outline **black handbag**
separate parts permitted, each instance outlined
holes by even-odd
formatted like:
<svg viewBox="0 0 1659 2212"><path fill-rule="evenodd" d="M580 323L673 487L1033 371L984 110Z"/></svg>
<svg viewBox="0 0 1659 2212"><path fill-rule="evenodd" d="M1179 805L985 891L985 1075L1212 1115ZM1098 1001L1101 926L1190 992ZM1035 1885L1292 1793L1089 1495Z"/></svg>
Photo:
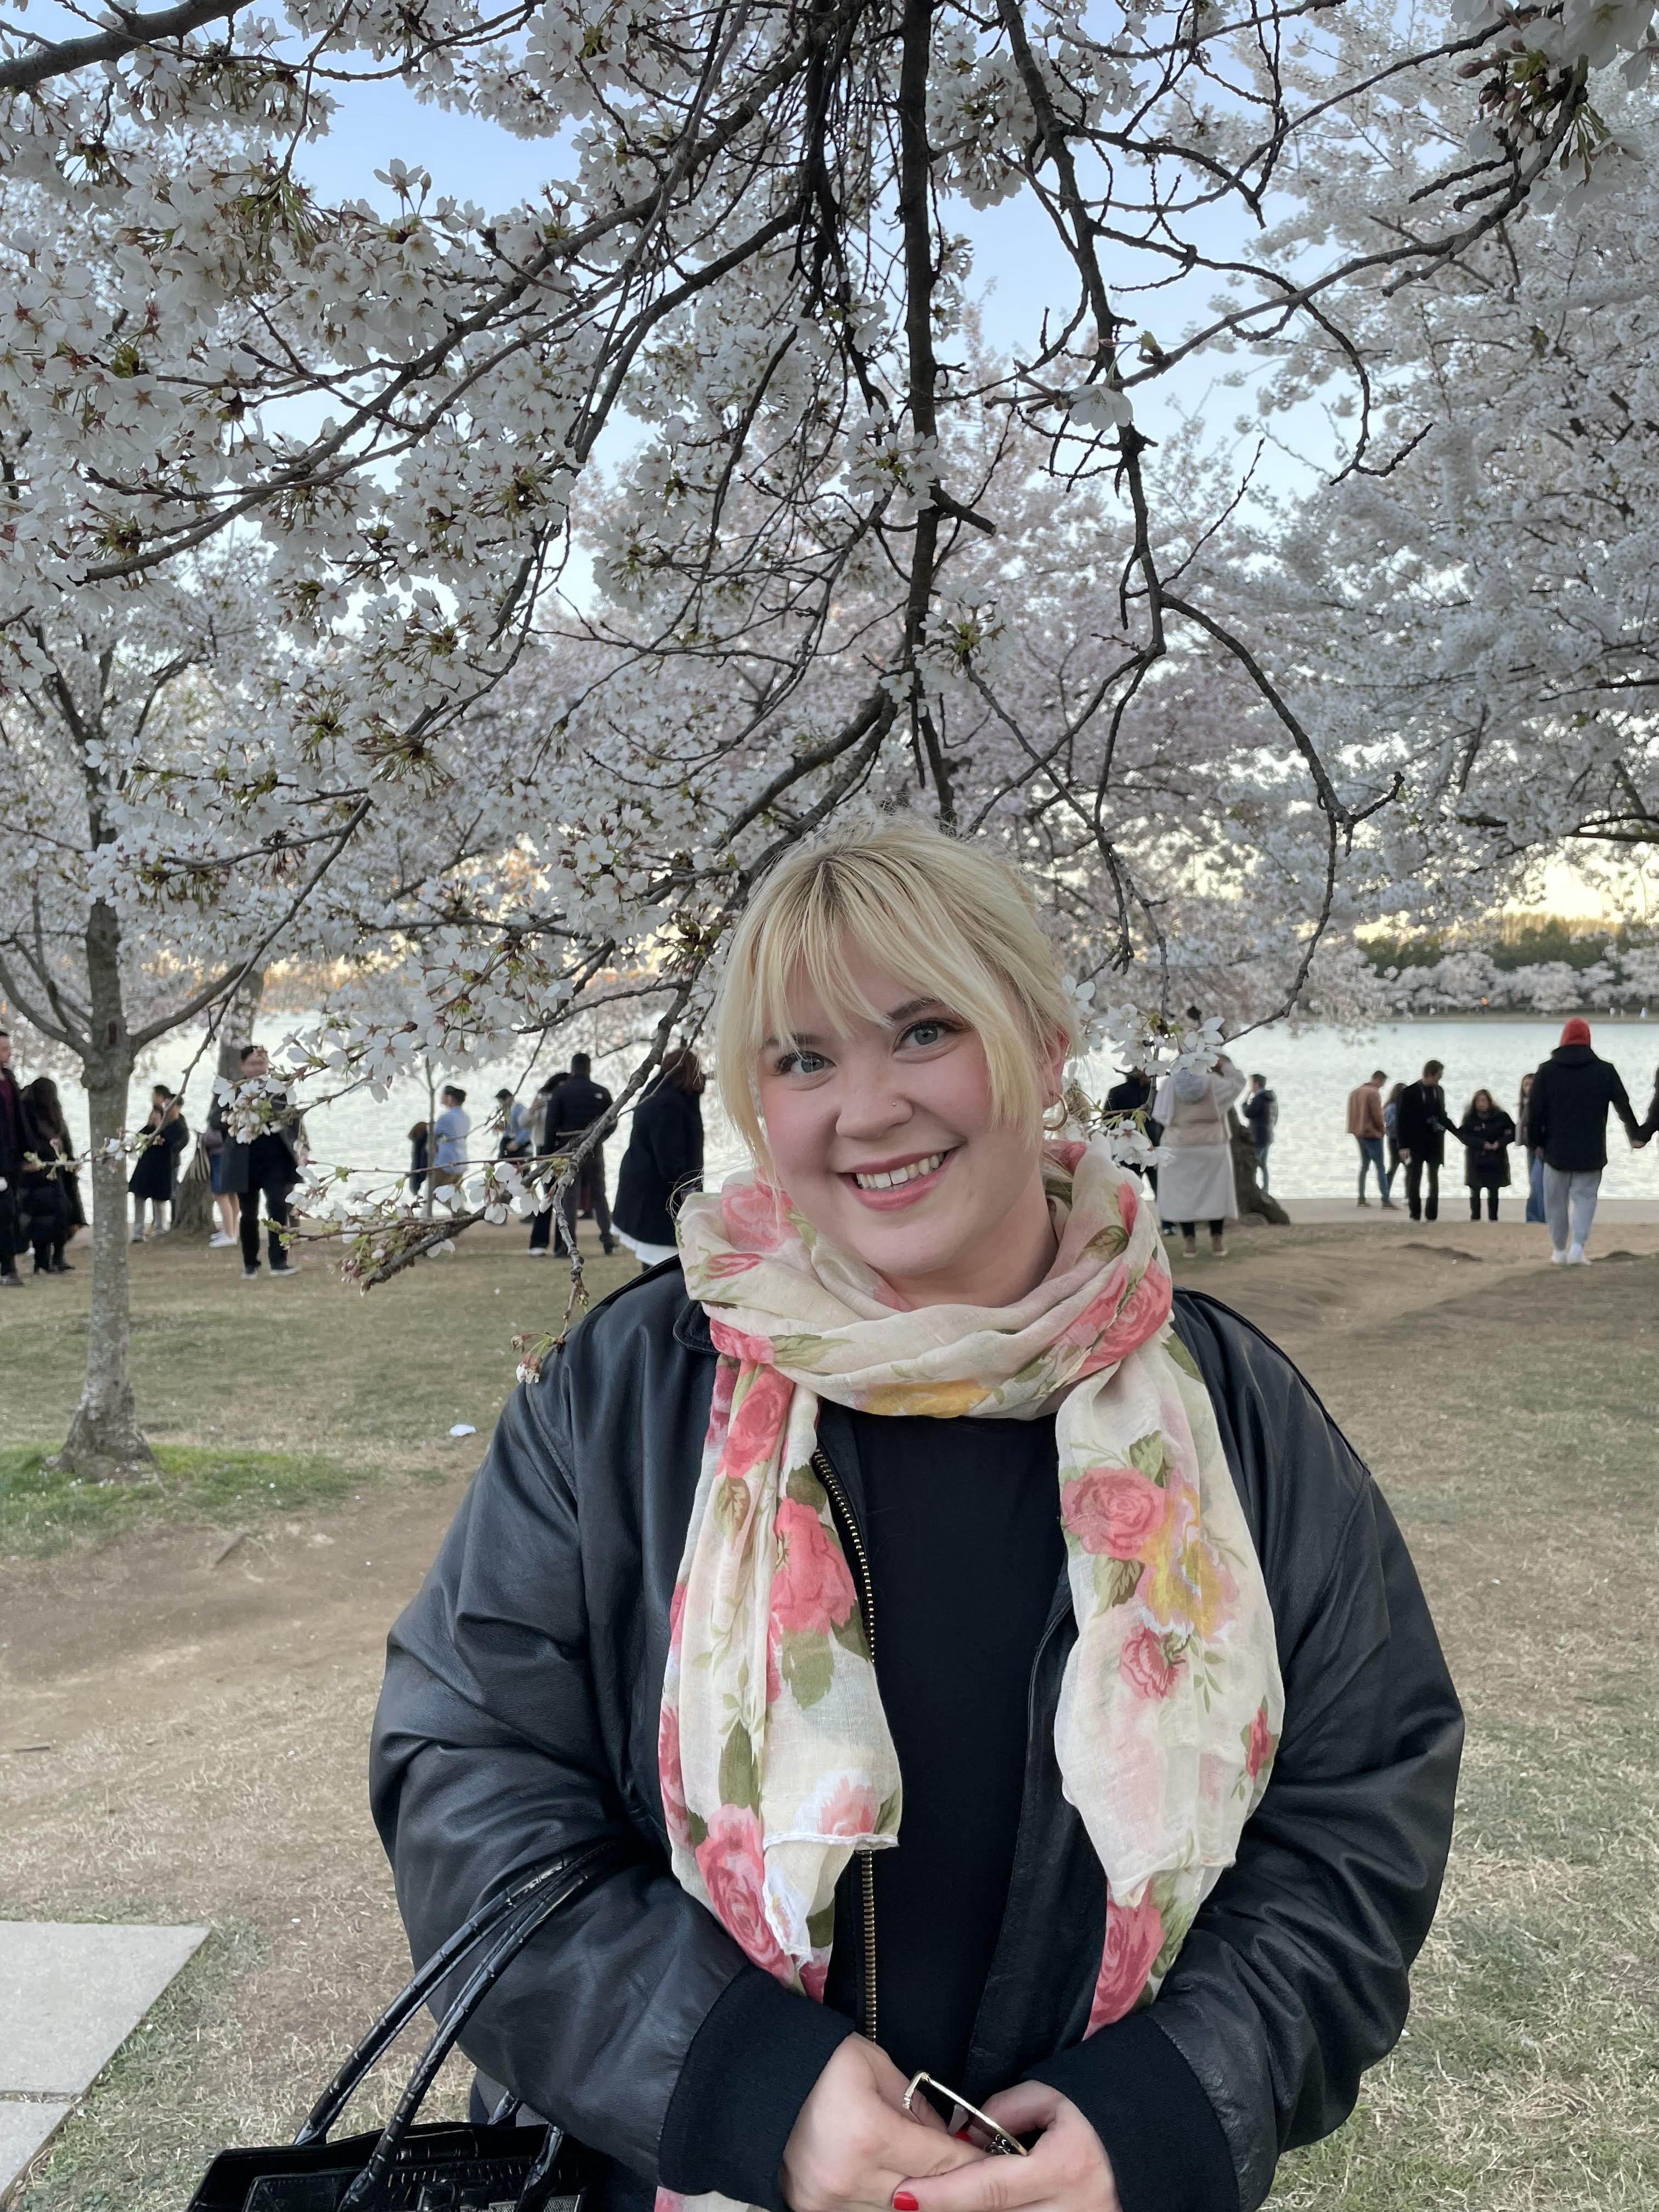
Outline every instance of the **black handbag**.
<svg viewBox="0 0 1659 2212"><path fill-rule="evenodd" d="M526 1874L460 1929L422 1966L352 2054L316 2104L291 2145L222 2150L213 2160L193 2197L188 2212L584 2212L599 2179L599 2161L558 2126L517 2120L518 2100L505 2096L487 2123L415 2124L420 2105L466 2023L507 1966L550 1917L617 1866L624 1854L610 1841L563 1856ZM451 2002L381 2131L330 2142L328 2133L359 2084L426 1999L470 1952L489 1945Z"/></svg>

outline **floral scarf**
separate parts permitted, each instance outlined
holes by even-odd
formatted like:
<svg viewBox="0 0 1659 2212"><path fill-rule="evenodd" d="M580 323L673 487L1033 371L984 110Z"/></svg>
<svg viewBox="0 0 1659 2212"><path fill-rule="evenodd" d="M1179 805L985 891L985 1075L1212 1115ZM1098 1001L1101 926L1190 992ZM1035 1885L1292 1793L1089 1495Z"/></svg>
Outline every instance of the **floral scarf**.
<svg viewBox="0 0 1659 2212"><path fill-rule="evenodd" d="M775 1189L746 1174L684 1202L678 1228L688 1291L705 1306L720 1358L702 1465L673 1607L659 1747L662 1792L677 1879L715 1914L754 1963L820 2000L828 1969L836 1881L854 1851L896 1842L902 1783L865 1638L854 1579L814 1461L821 1399L873 1413L1057 1419L1059 1498L1079 1636L1063 1675L1054 1740L1066 1797L1077 1805L1108 1882L1106 1940L1089 2031L1152 1996L1266 1787L1284 1709L1270 1604L1202 1380L1169 1324L1173 1288L1154 1212L1099 1139L1047 1147L1043 1178L1060 1247L1045 1279L1012 1306L907 1308L879 1276L823 1240Z"/></svg>

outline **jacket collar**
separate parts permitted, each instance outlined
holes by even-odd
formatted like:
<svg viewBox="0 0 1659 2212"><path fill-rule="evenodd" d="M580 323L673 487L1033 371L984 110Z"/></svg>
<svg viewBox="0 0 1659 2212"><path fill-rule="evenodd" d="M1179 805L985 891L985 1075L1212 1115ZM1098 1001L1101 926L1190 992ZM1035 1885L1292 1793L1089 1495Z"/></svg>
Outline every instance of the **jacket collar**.
<svg viewBox="0 0 1659 2212"><path fill-rule="evenodd" d="M714 1351L707 1314L701 1304L687 1297L681 1306L674 1322L673 1334L678 1341L694 1352L712 1355Z"/></svg>

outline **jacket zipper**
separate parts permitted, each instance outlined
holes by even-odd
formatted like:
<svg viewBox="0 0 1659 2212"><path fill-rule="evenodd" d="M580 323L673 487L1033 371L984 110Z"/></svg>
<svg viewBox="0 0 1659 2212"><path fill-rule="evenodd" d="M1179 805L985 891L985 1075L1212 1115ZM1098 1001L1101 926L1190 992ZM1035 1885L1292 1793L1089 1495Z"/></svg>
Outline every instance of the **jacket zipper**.
<svg viewBox="0 0 1659 2212"><path fill-rule="evenodd" d="M866 1550L848 1501L826 1453L820 1447L813 1454L812 1464L830 1499L832 1506L851 1540L861 1587L860 1608L871 1664L874 1663L873 1584ZM870 1850L858 1851L862 1912L862 2034L873 2044L878 2039L874 1855Z"/></svg>

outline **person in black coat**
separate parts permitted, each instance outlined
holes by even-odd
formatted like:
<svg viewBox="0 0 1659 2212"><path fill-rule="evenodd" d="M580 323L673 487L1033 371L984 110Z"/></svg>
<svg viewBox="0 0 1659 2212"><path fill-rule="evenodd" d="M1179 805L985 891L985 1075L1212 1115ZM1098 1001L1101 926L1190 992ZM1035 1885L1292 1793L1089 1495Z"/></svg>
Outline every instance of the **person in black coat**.
<svg viewBox="0 0 1659 2212"><path fill-rule="evenodd" d="M259 1270L259 1221L262 1203L266 1223L269 1271L273 1279L286 1279L300 1271L287 1249L289 1214L287 1194L300 1178L304 1119L298 1109L291 1106L284 1092L270 1096L270 1118L250 1141L227 1133L222 1176L224 1189L238 1196L239 1234L245 1280L257 1279ZM239 1061L240 1084L264 1079L269 1071L268 1055L264 1047L251 1044L241 1048ZM222 1107L216 1101L209 1119L223 1130Z"/></svg>
<svg viewBox="0 0 1659 2212"><path fill-rule="evenodd" d="M20 1192L21 1225L33 1251L34 1274L60 1274L74 1271L64 1257L66 1245L78 1223L71 1197L70 1167L72 1146L55 1082L42 1075L23 1088L22 1098L33 1139L31 1151L40 1164L21 1172Z"/></svg>
<svg viewBox="0 0 1659 2212"><path fill-rule="evenodd" d="M1447 1114L1445 1095L1439 1081L1444 1068L1437 1060L1425 1063L1421 1080L1403 1089L1397 1103L1395 1132L1401 1161L1406 1164L1407 1206L1411 1220L1437 1219L1439 1170L1444 1160L1443 1137L1451 1127ZM1427 1179L1426 1204L1422 1188L1425 1171Z"/></svg>
<svg viewBox="0 0 1659 2212"><path fill-rule="evenodd" d="M704 1140L700 1103L706 1081L696 1050L686 1046L667 1054L659 1075L635 1109L630 1140L620 1170L614 1216L617 1233L647 1267L673 1257L676 1250L674 1220L685 1194L702 1188Z"/></svg>
<svg viewBox="0 0 1659 2212"><path fill-rule="evenodd" d="M1637 1133L1637 1142L1644 1146L1654 1136L1659 1133L1659 1070L1656 1070L1653 1096L1646 1116Z"/></svg>
<svg viewBox="0 0 1659 2212"><path fill-rule="evenodd" d="M1617 1111L1633 1148L1644 1141L1619 1071L1592 1051L1589 1021L1576 1016L1565 1024L1558 1048L1536 1073L1528 1101L1528 1141L1543 1153L1545 1208L1551 1235L1553 1263L1583 1264L1607 1159L1607 1120L1609 1110Z"/></svg>
<svg viewBox="0 0 1659 2212"><path fill-rule="evenodd" d="M612 1093L592 1079L590 1054L580 1052L573 1054L570 1072L545 1095L537 1151L544 1157L568 1151L612 1105ZM606 1195L603 1144L593 1146L565 1193L563 1208L571 1244L574 1245L578 1210L592 1213L599 1228L602 1249L607 1256L614 1252L611 1211ZM551 1208L544 1208L533 1216L529 1251L545 1254L551 1233Z"/></svg>
<svg viewBox="0 0 1659 2212"><path fill-rule="evenodd" d="M1143 1125L1150 1142L1156 1146L1161 1134L1160 1126L1150 1116L1150 1107L1154 1090L1149 1076L1143 1068L1135 1067L1107 1091L1103 1103L1106 1115L1127 1118L1144 1112L1147 1117ZM1158 1188L1158 1170L1150 1161L1145 1166L1131 1162L1134 1172L1145 1176L1155 1195Z"/></svg>
<svg viewBox="0 0 1659 2212"><path fill-rule="evenodd" d="M28 1241L21 1217L20 1195L23 1155L33 1146L21 1090L12 1070L10 1034L0 1027L0 1287L23 1287L22 1279L16 1270L15 1255Z"/></svg>
<svg viewBox="0 0 1659 2212"><path fill-rule="evenodd" d="M1490 1091L1478 1089L1456 1133L1466 1148L1465 1180L1468 1190L1471 1220L1480 1220L1482 1191L1486 1193L1487 1218L1493 1222L1498 1218L1498 1194L1511 1181L1509 1148L1516 1139L1516 1126L1508 1113L1498 1106Z"/></svg>
<svg viewBox="0 0 1659 2212"><path fill-rule="evenodd" d="M190 1136L180 1101L167 1085L158 1084L153 1087L151 1108L143 1129L148 1141L138 1156L128 1188L135 1200L132 1242L144 1242L144 1208L147 1201L150 1206L151 1226L157 1235L166 1232L175 1190L179 1158Z"/></svg>

